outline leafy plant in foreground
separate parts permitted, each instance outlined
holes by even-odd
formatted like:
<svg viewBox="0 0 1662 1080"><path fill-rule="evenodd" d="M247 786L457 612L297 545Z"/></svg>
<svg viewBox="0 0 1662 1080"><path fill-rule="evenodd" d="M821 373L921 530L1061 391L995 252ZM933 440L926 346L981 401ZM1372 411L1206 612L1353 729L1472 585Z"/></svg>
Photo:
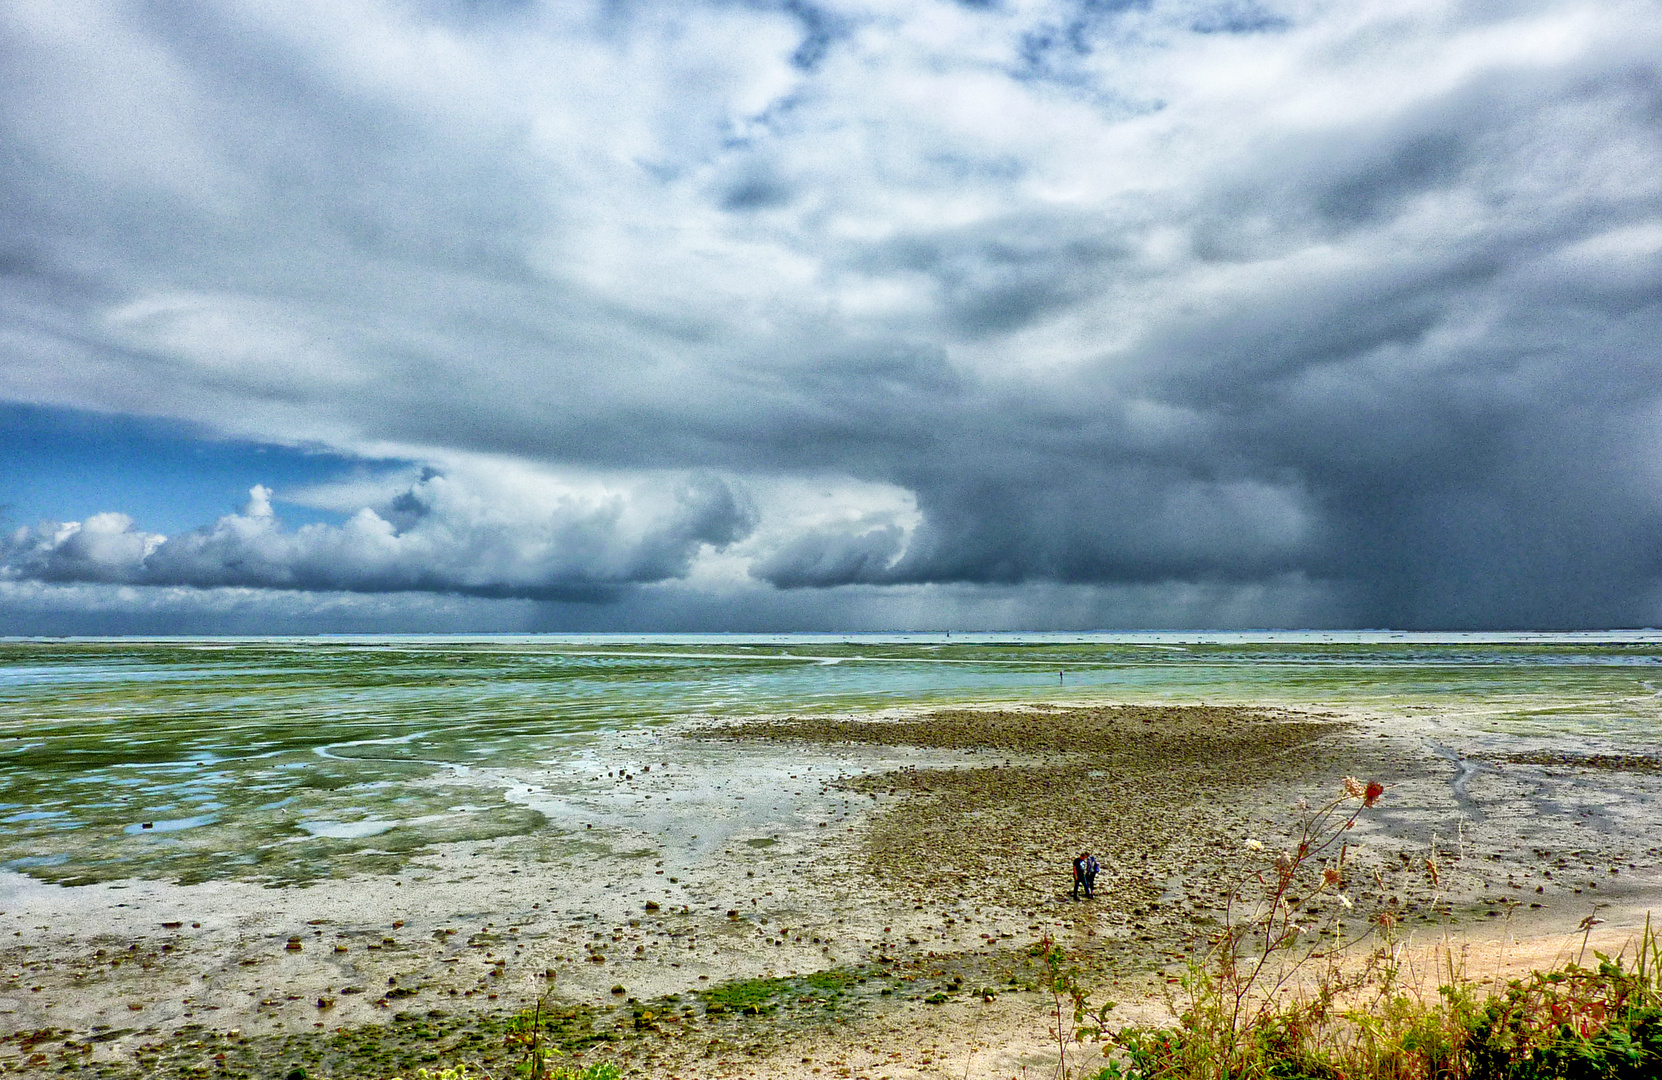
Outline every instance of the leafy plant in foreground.
<svg viewBox="0 0 1662 1080"><path fill-rule="evenodd" d="M1041 988L1052 996L1052 1023L1050 1034L1056 1041L1058 1052L1057 1080L1066 1080L1068 1047L1071 1042L1081 1042L1100 1038L1107 1027L1107 1013L1117 1006L1115 1002L1106 1001L1098 1005L1091 1005L1088 992L1081 980L1079 967L1070 962L1065 952L1048 934L1032 948L1032 955L1042 963L1044 970Z"/></svg>

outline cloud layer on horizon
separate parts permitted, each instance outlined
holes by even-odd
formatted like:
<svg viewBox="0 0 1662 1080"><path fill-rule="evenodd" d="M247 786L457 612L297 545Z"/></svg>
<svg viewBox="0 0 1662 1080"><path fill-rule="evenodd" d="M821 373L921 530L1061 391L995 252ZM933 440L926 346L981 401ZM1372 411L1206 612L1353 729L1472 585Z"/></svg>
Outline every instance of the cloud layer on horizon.
<svg viewBox="0 0 1662 1080"><path fill-rule="evenodd" d="M344 519L290 529L259 507L162 539L114 506L77 523L14 529L0 552L7 587L130 587L434 594L621 604L615 619L724 620L745 604L850 626L950 594L975 619L1192 619L1412 627L1634 625L1662 621L1662 20L1651 3L1067 0L569 4L424 0L142 3L9 4L0 21L0 398L51 407L168 418L236 438L417 464L375 489L276 493Z"/></svg>
<svg viewBox="0 0 1662 1080"><path fill-rule="evenodd" d="M625 586L684 577L702 546L725 547L751 530L749 511L722 480L706 476L621 484L594 478L572 482L509 467L459 479L430 469L380 505L360 507L339 525L313 523L286 531L273 510L270 489L256 485L245 508L203 528L172 537L145 532L127 515L111 512L74 522L20 528L0 540L0 578L53 582L365 592L435 592L522 599L604 600Z"/></svg>

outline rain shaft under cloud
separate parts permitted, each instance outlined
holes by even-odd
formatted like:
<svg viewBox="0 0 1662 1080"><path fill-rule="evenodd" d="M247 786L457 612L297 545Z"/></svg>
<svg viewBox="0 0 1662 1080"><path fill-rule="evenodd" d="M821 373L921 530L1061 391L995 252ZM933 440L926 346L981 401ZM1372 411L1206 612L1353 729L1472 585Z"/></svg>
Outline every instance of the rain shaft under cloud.
<svg viewBox="0 0 1662 1080"><path fill-rule="evenodd" d="M1662 603L1662 18L1652 3L1090 1L608 4L60 1L6 5L0 20L0 398L69 414L148 417L223 440L362 460L368 488L273 485L244 512L160 539L125 505L116 473L101 513L12 527L4 546L0 604L82 606L93 588L274 588L283 594L408 593L406 628L420 628L427 594L606 602L608 625L853 625L920 617L1020 626L1250 624L1548 627L1658 623ZM285 504L335 515L285 527Z"/></svg>

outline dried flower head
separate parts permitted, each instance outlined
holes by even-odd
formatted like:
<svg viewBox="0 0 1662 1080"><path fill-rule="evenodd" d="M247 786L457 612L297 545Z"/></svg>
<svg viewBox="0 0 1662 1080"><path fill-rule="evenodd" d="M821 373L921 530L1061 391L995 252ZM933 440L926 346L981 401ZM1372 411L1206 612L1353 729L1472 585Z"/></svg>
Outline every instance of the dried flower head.
<svg viewBox="0 0 1662 1080"><path fill-rule="evenodd" d="M1264 846L1262 842L1254 838L1249 838L1244 842L1244 846L1251 851L1258 852L1263 850Z"/></svg>
<svg viewBox="0 0 1662 1080"><path fill-rule="evenodd" d="M1343 776L1341 783L1344 791L1348 796L1360 798L1366 796L1366 785L1355 776Z"/></svg>
<svg viewBox="0 0 1662 1080"><path fill-rule="evenodd" d="M1336 898L1345 909L1349 910L1353 908L1352 901L1342 893L1335 893Z"/></svg>
<svg viewBox="0 0 1662 1080"><path fill-rule="evenodd" d="M1338 870L1332 867L1325 868L1323 874L1324 884L1331 886L1336 886L1340 884L1341 876Z"/></svg>
<svg viewBox="0 0 1662 1080"><path fill-rule="evenodd" d="M1307 812L1310 807L1307 799L1301 796L1294 802L1294 809L1299 812Z"/></svg>
<svg viewBox="0 0 1662 1080"><path fill-rule="evenodd" d="M1396 916L1389 912L1380 912L1376 917L1375 921L1382 928L1388 930L1395 926L1398 920Z"/></svg>
<svg viewBox="0 0 1662 1080"><path fill-rule="evenodd" d="M1363 794L1364 806L1370 808L1374 806L1385 790L1382 784L1376 781L1368 781Z"/></svg>
<svg viewBox="0 0 1662 1080"><path fill-rule="evenodd" d="M1294 864L1290 854L1283 852L1277 856L1274 864L1277 870L1284 874L1291 874Z"/></svg>

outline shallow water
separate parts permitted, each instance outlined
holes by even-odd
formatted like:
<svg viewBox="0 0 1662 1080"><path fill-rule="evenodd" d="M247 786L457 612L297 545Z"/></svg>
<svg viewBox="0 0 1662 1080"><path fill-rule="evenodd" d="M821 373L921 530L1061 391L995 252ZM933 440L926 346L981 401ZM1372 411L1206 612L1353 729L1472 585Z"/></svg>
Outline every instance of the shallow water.
<svg viewBox="0 0 1662 1080"><path fill-rule="evenodd" d="M1398 715L1463 738L1652 753L1662 737L1662 633L1527 635L1278 634L751 636L0 640L0 867L64 883L146 875L183 881L245 876L280 883L400 866L413 852L449 840L568 835L573 823L549 820L563 793L622 769L629 741L689 718L811 712L848 712L973 702L1275 702ZM533 774L540 798L526 798L525 778Z"/></svg>

